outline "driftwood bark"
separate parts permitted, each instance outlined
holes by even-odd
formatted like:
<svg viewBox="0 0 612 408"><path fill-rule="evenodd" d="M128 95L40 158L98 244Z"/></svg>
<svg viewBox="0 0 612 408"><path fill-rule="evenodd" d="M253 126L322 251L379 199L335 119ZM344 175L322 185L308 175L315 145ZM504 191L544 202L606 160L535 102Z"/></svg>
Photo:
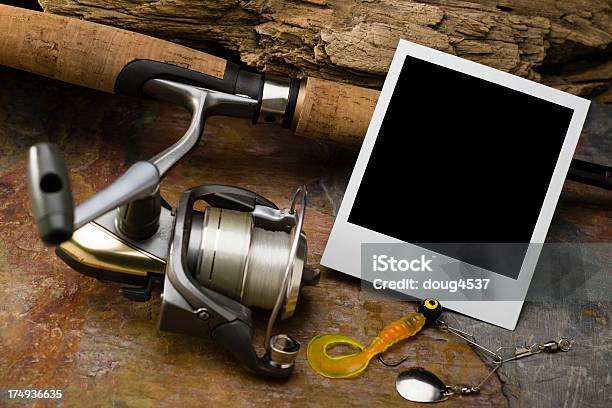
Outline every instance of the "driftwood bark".
<svg viewBox="0 0 612 408"><path fill-rule="evenodd" d="M231 57L264 71L313 76L372 87L380 87L399 37L482 63L580 95L593 97L612 104L612 0L476 0L466 1L444 0L264 0L153 1L132 0L39 0L46 12L82 17L90 20L144 33Z"/></svg>

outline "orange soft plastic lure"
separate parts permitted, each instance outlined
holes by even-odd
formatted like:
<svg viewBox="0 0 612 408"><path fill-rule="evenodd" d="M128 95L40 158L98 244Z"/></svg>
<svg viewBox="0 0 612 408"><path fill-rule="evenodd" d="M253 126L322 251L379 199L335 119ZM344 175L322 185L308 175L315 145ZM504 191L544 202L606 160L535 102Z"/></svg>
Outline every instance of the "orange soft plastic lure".
<svg viewBox="0 0 612 408"><path fill-rule="evenodd" d="M366 368L373 357L385 351L392 345L399 341L406 339L418 333L426 323L426 317L422 313L414 312L384 327L367 348L350 337L334 334L326 334L318 335L309 342L307 350L307 359L311 367L322 376L329 378L348 378L360 375ZM359 352L347 355L337 356L331 356L326 352L330 347L345 344L361 350Z"/></svg>

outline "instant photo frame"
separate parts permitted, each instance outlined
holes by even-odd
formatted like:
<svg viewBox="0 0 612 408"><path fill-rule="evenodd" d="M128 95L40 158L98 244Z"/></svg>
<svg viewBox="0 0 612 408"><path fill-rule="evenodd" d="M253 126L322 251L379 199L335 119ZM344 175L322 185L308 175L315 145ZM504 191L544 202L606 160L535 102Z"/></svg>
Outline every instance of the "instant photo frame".
<svg viewBox="0 0 612 408"><path fill-rule="evenodd" d="M444 307L511 330L515 327L559 198L590 105L589 101L508 73L440 51L401 40L396 51L321 261L324 266L362 278L361 246L367 243L406 243L415 248L415 254L429 253L441 260L456 262L461 260L416 243L427 242L525 243L525 250L515 273L500 273L477 265L480 274L491 279L491 288L482 301L447 301ZM428 276L438 279L449 279L443 271L434 269ZM427 297L429 293L416 291L414 297ZM422 192L410 190L415 185L421 186Z"/></svg>

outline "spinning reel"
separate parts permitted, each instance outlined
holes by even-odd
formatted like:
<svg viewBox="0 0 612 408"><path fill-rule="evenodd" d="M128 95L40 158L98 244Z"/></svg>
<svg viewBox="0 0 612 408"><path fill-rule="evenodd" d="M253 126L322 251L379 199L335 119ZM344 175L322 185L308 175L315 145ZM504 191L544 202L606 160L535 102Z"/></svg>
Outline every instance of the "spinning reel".
<svg viewBox="0 0 612 408"><path fill-rule="evenodd" d="M214 115L252 117L260 108L257 101L250 98L218 92L166 80L155 79L145 83L144 92L149 96L179 104L191 111L192 121L185 135L176 143L150 160L137 162L113 183L74 209L67 172L57 146L45 142L34 146L29 151L28 176L30 196L40 235L47 244L58 245L56 251L59 257L79 272L99 279L132 285L119 290L122 295L133 301L148 301L154 288L162 288L162 301L159 319L160 330L214 338L255 373L280 378L290 377L300 344L290 336L282 334L271 335L277 317L284 319L293 315L303 284L316 284L318 273L306 267L307 241L302 229L306 204L306 190L302 186L296 191L290 208L279 209L274 203L255 193L238 187L219 185L205 185L182 192L175 215L160 194L160 182L170 169L198 144L207 117ZM265 338L265 355L258 356L253 345L253 324L250 307L271 310ZM205 201L209 206L203 211L194 210L197 201Z"/></svg>

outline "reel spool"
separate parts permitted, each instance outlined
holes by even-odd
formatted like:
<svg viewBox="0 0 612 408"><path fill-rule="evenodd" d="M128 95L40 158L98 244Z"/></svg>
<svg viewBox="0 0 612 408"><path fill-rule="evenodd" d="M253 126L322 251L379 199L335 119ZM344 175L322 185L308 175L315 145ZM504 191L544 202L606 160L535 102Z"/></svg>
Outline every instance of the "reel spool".
<svg viewBox="0 0 612 408"><path fill-rule="evenodd" d="M238 301L248 307L255 307L267 310L273 310L279 292L284 291L283 307L279 318L285 319L293 315L300 289L307 252L306 240L301 231L288 232L284 230L269 230L259 226L258 220L250 213L214 207L210 207L205 210L201 225L190 237L190 248L198 248L194 271L194 275L198 283ZM289 259L293 236L299 239L297 252L293 260ZM282 286L284 274L288 264L291 264L290 277L286 291Z"/></svg>

